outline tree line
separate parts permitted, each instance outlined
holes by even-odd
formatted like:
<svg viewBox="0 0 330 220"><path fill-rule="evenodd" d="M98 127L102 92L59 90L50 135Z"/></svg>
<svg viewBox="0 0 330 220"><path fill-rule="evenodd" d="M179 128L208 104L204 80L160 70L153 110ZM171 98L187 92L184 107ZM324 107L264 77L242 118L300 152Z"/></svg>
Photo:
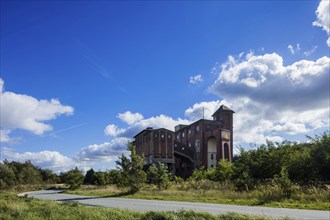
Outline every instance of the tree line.
<svg viewBox="0 0 330 220"><path fill-rule="evenodd" d="M190 179L184 180L168 172L166 165L159 163L146 167L143 162L143 156L137 155L135 150L135 146L129 144L128 148L132 153L128 156L122 154L116 163L117 167L108 171L98 171L96 172L92 169L88 170L85 175L77 168L57 174L48 169L42 169L33 165L30 161L23 163L14 161L10 162L6 160L0 163L0 190L10 189L23 184L30 185L56 183L65 183L69 185L71 189L77 189L83 184L90 184L102 186L114 184L120 187L129 187L131 192L136 192L147 182L155 184L160 189L167 189L173 184L180 184L188 182L188 186L195 187L203 181L226 183L238 190L244 190L248 191L263 183L272 182L282 188L284 194L289 195L292 184L307 185L330 182L330 131L314 137L309 137L309 142L299 143L285 141L281 143L275 143L268 140L266 144L248 150L241 148L239 156L235 156L232 163L225 160L219 162L216 167L208 170L203 167L194 171Z"/></svg>

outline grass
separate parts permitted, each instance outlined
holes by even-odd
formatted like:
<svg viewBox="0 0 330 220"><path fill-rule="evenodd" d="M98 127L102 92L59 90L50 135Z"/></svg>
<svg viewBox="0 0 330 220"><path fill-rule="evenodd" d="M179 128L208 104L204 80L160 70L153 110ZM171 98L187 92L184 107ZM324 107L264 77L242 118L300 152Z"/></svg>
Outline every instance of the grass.
<svg viewBox="0 0 330 220"><path fill-rule="evenodd" d="M278 189L274 188L261 187L256 190L245 192L240 192L230 189L214 190L210 189L206 190L200 189L193 189L183 190L174 187L168 190L159 190L155 187L151 185L147 185L145 188L134 194L127 193L129 189L122 188L118 188L114 186L108 186L103 188L92 186L86 187L79 190L70 191L66 191L66 193L94 196L117 197L164 200L175 201L200 202L223 204L229 204L253 206L261 206L285 208L310 209L317 210L330 210L330 193L329 189L312 188L302 189L303 188L296 189L295 193L289 198L282 198L278 193Z"/></svg>
<svg viewBox="0 0 330 220"><path fill-rule="evenodd" d="M126 220L203 220L218 220L222 219L227 220L270 220L270 218L263 216L256 216L233 213L229 213L218 215L212 215L207 213L181 210L183 211L155 212L140 212L108 208L84 206L77 203L67 203L48 201L44 201L28 197L17 197L14 193L2 192L0 194L0 219L37 220L50 219L48 220L57 219L68 219L72 220L79 219L91 219L100 220L104 219L119 220L125 219Z"/></svg>

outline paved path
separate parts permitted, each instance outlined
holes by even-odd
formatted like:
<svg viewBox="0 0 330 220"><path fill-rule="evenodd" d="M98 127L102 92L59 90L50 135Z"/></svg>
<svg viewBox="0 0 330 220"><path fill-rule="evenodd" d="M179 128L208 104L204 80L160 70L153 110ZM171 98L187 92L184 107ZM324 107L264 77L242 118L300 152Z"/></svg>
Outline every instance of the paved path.
<svg viewBox="0 0 330 220"><path fill-rule="evenodd" d="M105 197L85 196L69 194L59 193L59 190L42 190L40 191L29 192L20 194L21 195L27 194L29 196L41 199L68 202L79 202L79 203L91 206L99 206L132 210L143 211L163 211L188 210L200 211L215 214L219 214L229 212L234 212L255 215L263 215L272 217L276 219L287 216L287 217L295 219L305 219L312 220L316 219L323 220L330 220L330 211L305 210L297 209L278 208L260 207L229 205L215 204L203 203L187 202L165 201L155 200L133 199L123 198Z"/></svg>

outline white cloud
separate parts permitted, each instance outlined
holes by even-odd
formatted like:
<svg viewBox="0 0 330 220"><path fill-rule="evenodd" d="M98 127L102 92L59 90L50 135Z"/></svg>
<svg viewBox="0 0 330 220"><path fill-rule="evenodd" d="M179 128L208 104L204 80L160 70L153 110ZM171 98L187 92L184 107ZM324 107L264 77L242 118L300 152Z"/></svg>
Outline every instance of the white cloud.
<svg viewBox="0 0 330 220"><path fill-rule="evenodd" d="M26 130L38 135L40 135L48 131L52 131L52 126L43 122L54 119L58 116L63 114L68 115L73 114L74 109L70 106L66 106L61 104L57 99L45 100L38 100L34 97L22 94L18 94L11 92L4 91L3 87L4 83L2 79L0 79L0 83L1 91L0 95L1 105L0 109L1 113L1 128L9 130L20 129Z"/></svg>
<svg viewBox="0 0 330 220"><path fill-rule="evenodd" d="M142 115L139 113L132 113L129 111L127 111L123 113L119 113L117 117L118 118L129 125L131 125L140 121L143 119L143 115Z"/></svg>
<svg viewBox="0 0 330 220"><path fill-rule="evenodd" d="M78 152L77 157L76 155L77 160L82 161L102 162L114 160L118 159L118 158L121 154L127 150L128 142L132 140L122 137L120 138L116 138L109 142L106 142L102 144L93 144L83 148Z"/></svg>
<svg viewBox="0 0 330 220"><path fill-rule="evenodd" d="M304 55L307 57L311 55L315 52L318 47L316 44L314 47L313 45L313 48L307 51L304 51Z"/></svg>
<svg viewBox="0 0 330 220"><path fill-rule="evenodd" d="M212 114L219 108L222 103L219 102L221 101L212 101L210 102L203 102L197 103L185 110L185 116L188 118L192 121L194 121L203 118L204 115L204 119L212 119Z"/></svg>
<svg viewBox="0 0 330 220"><path fill-rule="evenodd" d="M304 134L318 128L325 128L329 126L329 92L329 68L330 58L323 57L315 61L301 60L290 65L283 65L283 58L276 53L257 56L251 53L242 58L229 56L227 61L223 64L217 80L210 86L209 90L223 98L223 102L231 103L232 108L236 113L234 117L234 139L236 144L245 143L264 143L265 139L274 140L280 140L280 137L284 135Z"/></svg>
<svg viewBox="0 0 330 220"><path fill-rule="evenodd" d="M199 75L191 76L189 82L191 84L197 84L202 82L203 80L202 75L198 74Z"/></svg>
<svg viewBox="0 0 330 220"><path fill-rule="evenodd" d="M299 43L295 45L297 46L295 47L291 45L288 45L288 49L290 50L291 54L295 55L297 53L301 50L300 45Z"/></svg>
<svg viewBox="0 0 330 220"><path fill-rule="evenodd" d="M116 136L120 133L124 131L124 129L119 129L116 125L112 124L109 124L109 126L108 124L104 130L104 133L109 136Z"/></svg>
<svg viewBox="0 0 330 220"><path fill-rule="evenodd" d="M313 22L313 25L316 26L321 27L328 35L327 44L330 48L330 1L328 0L321 0L318 7L316 11L317 19L317 20Z"/></svg>
<svg viewBox="0 0 330 220"><path fill-rule="evenodd" d="M2 159L6 159L9 161L15 161L24 162L29 160L36 166L40 167L44 169L47 168L52 170L57 173L64 171L66 171L75 167L75 166L79 166L79 164L75 162L72 158L65 156L56 151L50 151L30 152L18 153L9 148L4 147L2 148L2 152L3 154Z"/></svg>
<svg viewBox="0 0 330 220"><path fill-rule="evenodd" d="M190 121L185 119L177 118L179 119L174 119L168 116L161 114L161 115L148 118L137 121L134 123L125 128L118 128L116 125L112 124L106 126L105 130L105 134L112 136L118 137L122 137L131 138L138 133L148 127L159 128L165 128L170 130L174 130L174 127L179 124L188 124L192 122ZM142 119L144 117L140 113L141 117Z"/></svg>
<svg viewBox="0 0 330 220"><path fill-rule="evenodd" d="M0 129L0 142L7 142L7 143L12 141L12 138L9 137L9 135L11 132L11 130L7 129Z"/></svg>

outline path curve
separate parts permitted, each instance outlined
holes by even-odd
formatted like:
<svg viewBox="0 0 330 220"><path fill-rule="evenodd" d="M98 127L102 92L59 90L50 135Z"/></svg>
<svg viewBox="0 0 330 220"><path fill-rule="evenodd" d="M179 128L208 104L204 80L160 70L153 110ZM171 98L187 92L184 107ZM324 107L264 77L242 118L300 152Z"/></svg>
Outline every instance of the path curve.
<svg viewBox="0 0 330 220"><path fill-rule="evenodd" d="M293 219L324 220L330 220L330 211L308 210L297 209L279 208L264 207L231 205L215 204L205 203L185 202L154 200L136 199L107 197L87 196L59 193L61 190L41 190L39 191L28 192L19 194L21 196L27 194L27 196L45 200L49 200L67 202L78 202L85 205L94 206L99 206L124 209L139 211L167 211L190 210L205 212L217 215L218 214L223 214L229 212L233 212L254 215L263 215L278 219L286 216Z"/></svg>

